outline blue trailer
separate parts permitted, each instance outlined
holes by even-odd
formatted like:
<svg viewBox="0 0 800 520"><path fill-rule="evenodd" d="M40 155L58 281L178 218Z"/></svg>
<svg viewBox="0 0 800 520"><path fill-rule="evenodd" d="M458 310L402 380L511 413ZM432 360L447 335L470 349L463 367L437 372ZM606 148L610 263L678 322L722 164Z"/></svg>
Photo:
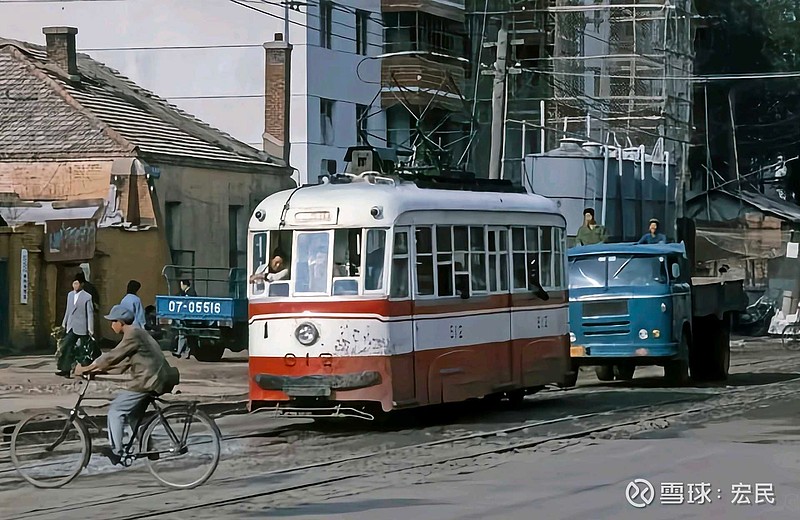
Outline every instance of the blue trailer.
<svg viewBox="0 0 800 520"><path fill-rule="evenodd" d="M156 295L156 311L159 323L168 327L175 343L180 335L186 337L192 354L200 361L220 361L226 348L236 353L248 348L248 324L246 288L246 273L244 269L195 267L169 265L164 267L162 273L167 281L168 295ZM197 296L178 296L181 280L190 280Z"/></svg>

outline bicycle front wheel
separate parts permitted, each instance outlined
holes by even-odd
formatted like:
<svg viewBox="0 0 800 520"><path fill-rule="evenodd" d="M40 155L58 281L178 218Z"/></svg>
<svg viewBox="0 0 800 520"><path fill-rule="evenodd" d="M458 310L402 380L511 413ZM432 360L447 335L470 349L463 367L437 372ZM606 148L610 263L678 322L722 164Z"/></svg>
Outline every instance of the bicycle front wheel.
<svg viewBox="0 0 800 520"><path fill-rule="evenodd" d="M12 434L10 452L12 462L18 472L26 481L39 488L55 488L63 486L73 480L88 463L91 455L91 440L88 430L79 417L70 418L68 411L52 410L37 413L22 420L15 428Z"/></svg>
<svg viewBox="0 0 800 520"><path fill-rule="evenodd" d="M156 416L147 428L142 441L142 456L146 458L148 468L155 478L165 485L177 489L189 489L202 485L210 478L219 463L221 447L221 435L214 421L206 414L198 409L193 412L185 409L165 411L162 417Z"/></svg>

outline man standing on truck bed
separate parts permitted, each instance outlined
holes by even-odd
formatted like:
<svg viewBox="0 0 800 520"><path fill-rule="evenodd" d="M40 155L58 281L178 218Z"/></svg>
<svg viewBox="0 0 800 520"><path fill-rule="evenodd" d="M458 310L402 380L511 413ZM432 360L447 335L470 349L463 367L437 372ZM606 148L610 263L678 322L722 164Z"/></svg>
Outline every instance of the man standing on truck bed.
<svg viewBox="0 0 800 520"><path fill-rule="evenodd" d="M584 211L584 224L579 228L576 237L577 245L591 245L606 242L607 238L605 227L597 224L595 220L595 213L593 208L586 208Z"/></svg>
<svg viewBox="0 0 800 520"><path fill-rule="evenodd" d="M652 217L649 222L649 232L643 235L637 243L638 244L663 244L667 242L666 236L659 232L659 226L660 224L658 220Z"/></svg>

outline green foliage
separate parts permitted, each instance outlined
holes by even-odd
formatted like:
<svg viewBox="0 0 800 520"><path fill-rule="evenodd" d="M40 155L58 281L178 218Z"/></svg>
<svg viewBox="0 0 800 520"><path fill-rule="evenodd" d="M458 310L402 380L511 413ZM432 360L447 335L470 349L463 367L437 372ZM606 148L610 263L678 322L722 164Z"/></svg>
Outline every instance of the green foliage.
<svg viewBox="0 0 800 520"><path fill-rule="evenodd" d="M800 0L697 0L694 7L703 18L697 33L695 71L697 75L764 73L800 70ZM778 155L795 156L800 150L800 78L760 79L730 81L718 81L708 84L708 123L711 154L715 169L729 175L733 171L730 120L728 96L731 91L735 99L734 112L736 121L740 172L745 173L763 164L771 163ZM697 90L695 120L704 121L703 86ZM705 163L706 152L704 147L693 152L695 172L700 163ZM704 136L699 136L697 142L705 141Z"/></svg>

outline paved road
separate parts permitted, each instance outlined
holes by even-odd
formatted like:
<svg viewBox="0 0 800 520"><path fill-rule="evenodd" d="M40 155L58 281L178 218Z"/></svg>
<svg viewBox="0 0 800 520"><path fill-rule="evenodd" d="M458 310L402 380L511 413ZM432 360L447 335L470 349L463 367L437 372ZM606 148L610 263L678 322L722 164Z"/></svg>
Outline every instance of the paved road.
<svg viewBox="0 0 800 520"><path fill-rule="evenodd" d="M659 518L800 518L797 412L800 408L800 355L790 355L771 344L752 344L733 352L733 374L726 386L705 385L674 389L663 387L659 369L642 369L632 383L599 384L590 372L583 373L577 390L539 393L517 408L476 404L403 414L393 425L379 429L356 422L328 426L299 421L277 421L262 414L225 416L218 421L225 435L224 458L211 483L197 490L173 493L157 486L142 467L119 471L95 457L86 474L61 490L39 491L22 484L12 473L0 473L0 518L178 518L330 518L355 519L546 518L550 519ZM661 504L661 483L682 483L686 502L689 484L708 484L710 504ZM731 504L733 484L751 485L750 501L755 501L755 484L771 484L776 504ZM649 479L655 490L654 503L643 509L634 508L625 499L626 485L635 478ZM773 497L760 487L762 499Z"/></svg>

